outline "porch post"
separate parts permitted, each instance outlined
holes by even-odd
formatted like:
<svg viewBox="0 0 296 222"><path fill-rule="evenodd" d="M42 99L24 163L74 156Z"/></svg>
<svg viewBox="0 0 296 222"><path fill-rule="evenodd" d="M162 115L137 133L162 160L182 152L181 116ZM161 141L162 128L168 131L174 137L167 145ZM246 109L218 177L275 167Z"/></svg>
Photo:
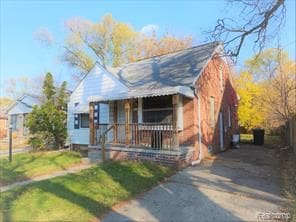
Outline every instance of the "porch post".
<svg viewBox="0 0 296 222"><path fill-rule="evenodd" d="M95 145L95 133L94 116L94 104L95 103L91 102L89 104L89 133L90 131L89 136L89 141L90 145Z"/></svg>
<svg viewBox="0 0 296 222"><path fill-rule="evenodd" d="M173 111L172 119L173 125L173 148L179 148L179 144L178 127L177 125L178 121L178 107L179 99L179 95L173 95L172 99Z"/></svg>
<svg viewBox="0 0 296 222"><path fill-rule="evenodd" d="M143 102L143 98L138 98L138 123L143 123L143 107L142 106Z"/></svg>
<svg viewBox="0 0 296 222"><path fill-rule="evenodd" d="M117 101L114 101L113 114L114 129L113 142L115 145L117 142Z"/></svg>
<svg viewBox="0 0 296 222"><path fill-rule="evenodd" d="M125 132L126 142L126 146L129 146L130 142L130 129L129 125L130 123L130 119L131 105L129 100L126 100L125 103Z"/></svg>

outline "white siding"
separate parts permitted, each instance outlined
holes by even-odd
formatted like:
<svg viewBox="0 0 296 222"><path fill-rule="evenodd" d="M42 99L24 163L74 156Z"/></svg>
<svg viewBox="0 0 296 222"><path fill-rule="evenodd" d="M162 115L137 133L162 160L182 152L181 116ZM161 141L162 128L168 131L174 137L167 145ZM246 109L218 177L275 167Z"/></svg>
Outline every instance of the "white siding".
<svg viewBox="0 0 296 222"><path fill-rule="evenodd" d="M80 106L84 106L88 105L88 96L100 96L109 95L113 93L126 92L127 88L115 77L97 64L94 67L80 83L71 95L70 97L70 101L68 104L68 115L67 119L68 139L70 143L79 144L89 144L89 129L84 128L74 129L74 115L75 111L74 106L75 103L79 103ZM109 122L109 104L101 104L100 113L100 122L105 123Z"/></svg>

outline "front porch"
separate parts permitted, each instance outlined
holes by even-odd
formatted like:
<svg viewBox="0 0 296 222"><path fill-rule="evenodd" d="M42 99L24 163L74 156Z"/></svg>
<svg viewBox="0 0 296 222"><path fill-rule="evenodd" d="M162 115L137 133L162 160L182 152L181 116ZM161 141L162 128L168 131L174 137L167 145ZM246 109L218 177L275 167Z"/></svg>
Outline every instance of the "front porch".
<svg viewBox="0 0 296 222"><path fill-rule="evenodd" d="M178 151L179 147L178 131L181 130L178 126L178 106L180 110L182 103L180 95L174 95L168 96L146 98L132 99L116 101L100 102L90 102L90 146L102 146L111 145L114 147L137 148L155 150ZM100 104L108 104L109 119L108 123L100 123L99 118L100 114L99 109Z"/></svg>
<svg viewBox="0 0 296 222"><path fill-rule="evenodd" d="M90 142L88 151L90 156L98 157L101 153L101 148L105 154L103 158L110 159L120 159L147 160L160 163L173 165L181 167L190 163L194 156L195 150L194 138L193 121L189 124L183 125L183 105L193 104L193 100L182 95L176 94L171 95L158 96L120 100L90 102L89 114L90 124ZM192 116L193 111L191 108L189 114L188 111L186 107L186 115ZM106 111L102 111L102 107L107 107ZM188 141L186 138L192 138Z"/></svg>

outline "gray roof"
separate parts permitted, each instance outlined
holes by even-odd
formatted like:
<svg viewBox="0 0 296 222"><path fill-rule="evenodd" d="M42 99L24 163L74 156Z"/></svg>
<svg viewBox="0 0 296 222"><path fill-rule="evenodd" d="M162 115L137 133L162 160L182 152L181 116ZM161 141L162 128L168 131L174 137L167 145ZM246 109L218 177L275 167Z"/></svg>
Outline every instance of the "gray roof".
<svg viewBox="0 0 296 222"><path fill-rule="evenodd" d="M17 105L20 104L24 105L27 109L27 110L31 110L34 105L41 105L42 103L42 98L39 96L26 93L25 93L20 97L13 103L7 108L6 113L9 113L10 110Z"/></svg>
<svg viewBox="0 0 296 222"><path fill-rule="evenodd" d="M218 41L209 43L190 48L176 52L146 59L127 64L114 68L109 67L108 70L112 73L124 84L131 89L136 90L155 90L166 87L184 86L191 87L194 81L201 72L219 45Z"/></svg>

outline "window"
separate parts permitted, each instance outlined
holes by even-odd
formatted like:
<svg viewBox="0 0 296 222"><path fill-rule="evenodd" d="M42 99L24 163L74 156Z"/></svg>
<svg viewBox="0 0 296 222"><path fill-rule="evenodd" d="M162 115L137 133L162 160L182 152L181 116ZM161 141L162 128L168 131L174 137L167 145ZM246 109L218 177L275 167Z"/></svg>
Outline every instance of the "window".
<svg viewBox="0 0 296 222"><path fill-rule="evenodd" d="M229 105L228 108L228 127L231 127L231 109Z"/></svg>
<svg viewBox="0 0 296 222"><path fill-rule="evenodd" d="M215 125L215 106L214 108L215 104L215 100L214 97L210 97L210 123L211 127L214 127Z"/></svg>
<svg viewBox="0 0 296 222"><path fill-rule="evenodd" d="M172 102L172 96L162 96L160 97L155 97L147 98L143 99L143 122L146 123L172 123L172 115L173 111Z"/></svg>
<svg viewBox="0 0 296 222"><path fill-rule="evenodd" d="M85 128L89 128L89 114L84 113L86 114L74 114L74 129Z"/></svg>
<svg viewBox="0 0 296 222"><path fill-rule="evenodd" d="M23 127L26 127L27 119L27 114L23 114Z"/></svg>
<svg viewBox="0 0 296 222"><path fill-rule="evenodd" d="M224 81L223 74L223 70L222 66L219 66L219 72L220 86L221 91L223 91L224 87Z"/></svg>
<svg viewBox="0 0 296 222"><path fill-rule="evenodd" d="M17 115L11 115L11 123L10 123L12 127L12 130L16 130L17 128Z"/></svg>
<svg viewBox="0 0 296 222"><path fill-rule="evenodd" d="M94 112L98 114L96 115L99 115L99 123L102 124L108 124L109 122L109 104L105 103L100 103L99 106L99 112Z"/></svg>
<svg viewBox="0 0 296 222"><path fill-rule="evenodd" d="M80 127L83 128L89 128L89 114L80 114Z"/></svg>
<svg viewBox="0 0 296 222"><path fill-rule="evenodd" d="M27 116L28 118L27 114L24 114L23 117L23 135L26 136L28 135L28 128L26 127L27 121Z"/></svg>

